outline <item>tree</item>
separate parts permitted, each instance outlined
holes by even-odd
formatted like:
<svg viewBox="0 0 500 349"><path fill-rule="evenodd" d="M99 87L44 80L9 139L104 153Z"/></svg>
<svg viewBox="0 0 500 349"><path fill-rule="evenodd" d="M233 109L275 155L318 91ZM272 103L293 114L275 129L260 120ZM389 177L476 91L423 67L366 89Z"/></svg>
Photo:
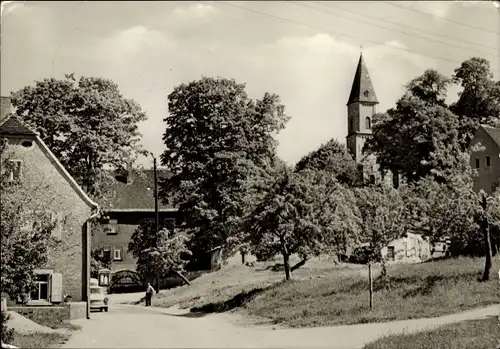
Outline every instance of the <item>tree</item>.
<svg viewBox="0 0 500 349"><path fill-rule="evenodd" d="M110 269L111 267L111 261L110 256L106 256L104 253L104 248L103 250L102 246L91 251L91 277L96 278L98 277L99 271L99 270L104 269Z"/></svg>
<svg viewBox="0 0 500 349"><path fill-rule="evenodd" d="M404 202L400 191L389 186L368 186L355 189L356 200L360 216L361 234L361 242L369 244L366 256L369 264L376 262L381 262L382 266L382 278L386 286L389 287L386 266L386 259L382 254L382 250L393 240L403 237L406 232L406 221L407 217Z"/></svg>
<svg viewBox="0 0 500 349"><path fill-rule="evenodd" d="M479 227L476 221L479 207L476 194L472 190L471 180L462 174L458 173L450 177L450 183L442 183L436 182L432 176L425 177L418 182L414 183L409 186L405 196L406 205L409 217L408 224L408 230L417 234L421 234L429 239L434 243L445 237L453 237L453 239L463 245L472 240L477 234Z"/></svg>
<svg viewBox="0 0 500 349"><path fill-rule="evenodd" d="M481 202L481 215L480 219L482 234L484 239L485 261L485 266L482 281L488 281L490 278L490 273L492 265L492 251L491 230L500 226L500 190L498 190L493 195L488 197L486 193L482 190L479 194Z"/></svg>
<svg viewBox="0 0 500 349"><path fill-rule="evenodd" d="M185 282L189 284L182 274L187 263L187 258L191 253L186 246L187 238L184 234L177 234L175 235L169 234L169 226L163 223L157 235L156 230L156 224L154 220L145 218L134 232L129 243L128 248L137 260L137 272L145 277L149 279L163 277L173 272L180 276Z"/></svg>
<svg viewBox="0 0 500 349"><path fill-rule="evenodd" d="M249 231L249 238L254 249L261 258L267 259L279 254L283 256L286 280L290 279L293 271L306 263L309 258L325 252L344 250L346 245L356 240L357 232L354 197L350 191L342 186L332 176L326 177L323 173L308 170L297 173L286 167L279 175L274 184L262 201L249 216L246 224ZM291 254L298 254L303 259L296 266L290 266L290 258Z"/></svg>
<svg viewBox="0 0 500 349"><path fill-rule="evenodd" d="M413 96L430 105L437 105L447 107L445 102L447 95L447 89L452 80L433 69L428 69L420 76L410 81L406 86L407 91Z"/></svg>
<svg viewBox="0 0 500 349"><path fill-rule="evenodd" d="M139 143L140 137L137 123L146 120L146 115L135 101L123 97L115 83L108 79L89 77L81 77L78 82L68 78L64 80L46 79L36 82L34 86L28 86L12 94L12 103L16 109L15 113L36 130L42 139L79 184L94 198L103 200L106 184L111 178L109 172L104 170L105 166L121 168L134 161L137 155L143 152Z"/></svg>
<svg viewBox="0 0 500 349"><path fill-rule="evenodd" d="M284 113L284 107L276 95L266 93L261 100L250 100L245 91L245 86L229 79L204 77L200 80L177 86L169 96L169 115L164 119L167 125L163 140L167 149L161 156L162 164L172 170L173 176L160 184L160 195L164 198L173 196L174 204L179 207L179 212L182 217L189 217L180 225L190 236L190 249L196 257L198 253L223 245L228 251L238 247L242 241L241 220L251 208L247 197L248 183L251 177L269 164L275 156L277 142L273 137L283 128L288 118Z"/></svg>
<svg viewBox="0 0 500 349"><path fill-rule="evenodd" d="M474 193L473 188L473 171L468 164L468 156L464 155L461 160L462 167L451 173L446 174L447 179L444 183L436 182L434 178L430 176L410 185L405 195L405 200L409 218L407 226L410 231L422 234L427 237L434 243L444 237L452 237L454 254L472 254L485 256L485 265L483 280L488 280L491 267L492 253L491 229L497 229L500 225L500 196L498 191L489 197L484 192Z"/></svg>
<svg viewBox="0 0 500 349"><path fill-rule="evenodd" d="M35 203L31 191L26 190L16 182L9 179L8 174L13 165L7 160L11 157L5 141L0 147L2 173L0 178L1 204L2 219L0 220L1 244L1 282L2 290L13 300L20 300L23 304L28 301L30 292L35 289L35 269L41 268L48 261L48 252L51 245L51 234L57 224L41 210L27 210L26 207L33 207Z"/></svg>
<svg viewBox="0 0 500 349"><path fill-rule="evenodd" d="M301 171L305 169L326 171L330 173L341 183L349 185L353 185L357 183L358 177L356 163L344 145L339 143L335 138L321 145L318 149L304 156L295 166L295 171Z"/></svg>
<svg viewBox="0 0 500 349"><path fill-rule="evenodd" d="M500 81L494 81L490 68L490 64L488 60L478 57L473 57L460 64L462 65L454 70L453 81L459 84L463 89L459 94L459 98L457 102L452 105L451 109L455 114L460 116L461 124L461 134L463 134L462 146L464 150L468 147L476 131L480 124L489 124L496 127L500 126Z"/></svg>
<svg viewBox="0 0 500 349"><path fill-rule="evenodd" d="M456 117L444 104L444 98L448 79L438 74L434 71L426 71L424 75L413 80L407 85L407 91L397 102L395 108L390 109L385 113L375 115L373 122L373 136L366 143L367 152L376 155L382 170L397 171L409 181L416 181L432 173L436 175L438 180L444 180L436 174L457 166L456 160L462 152L459 133L460 125Z"/></svg>

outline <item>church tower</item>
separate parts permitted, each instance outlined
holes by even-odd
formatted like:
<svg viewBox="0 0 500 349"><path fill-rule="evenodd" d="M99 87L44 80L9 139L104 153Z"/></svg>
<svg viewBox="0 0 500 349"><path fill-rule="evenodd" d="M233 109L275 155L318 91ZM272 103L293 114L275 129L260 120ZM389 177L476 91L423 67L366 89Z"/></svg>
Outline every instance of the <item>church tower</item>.
<svg viewBox="0 0 500 349"><path fill-rule="evenodd" d="M358 63L351 90L348 102L347 101L348 123L347 147L357 163L360 162L363 155L362 150L367 138L372 135L372 118L376 111L376 107L379 103L374 90L367 68L361 53Z"/></svg>
<svg viewBox="0 0 500 349"><path fill-rule="evenodd" d="M382 183L398 188L400 177L397 172L384 171L380 172L380 168L374 155L366 156L363 153L363 148L367 139L372 136L372 120L375 113L376 115L376 108L379 103L374 90L368 71L366 64L361 53L358 63L347 105L348 119L348 124L347 147L354 159L358 164L358 171L363 181L368 180L371 184Z"/></svg>

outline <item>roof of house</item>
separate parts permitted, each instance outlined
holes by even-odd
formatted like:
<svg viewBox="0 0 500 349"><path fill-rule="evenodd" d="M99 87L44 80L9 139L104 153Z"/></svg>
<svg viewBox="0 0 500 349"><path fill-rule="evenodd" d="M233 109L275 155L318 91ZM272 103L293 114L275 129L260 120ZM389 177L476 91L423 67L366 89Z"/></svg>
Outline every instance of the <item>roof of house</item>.
<svg viewBox="0 0 500 349"><path fill-rule="evenodd" d="M368 71L368 70L361 53L358 63L352 86L349 98L347 105L356 102L360 102L379 103L374 90Z"/></svg>
<svg viewBox="0 0 500 349"><path fill-rule="evenodd" d="M92 201L89 197L69 173L52 152L35 131L32 130L21 121L18 117L11 115L0 122L0 136L30 136L34 137L41 150L45 153L51 163L59 170L61 174L68 182L87 205L98 210L98 204Z"/></svg>
<svg viewBox="0 0 500 349"><path fill-rule="evenodd" d="M34 136L38 134L32 130L17 117L13 115L9 116L11 117L6 117L0 121L0 135L24 136L22 135L30 136Z"/></svg>
<svg viewBox="0 0 500 349"><path fill-rule="evenodd" d="M107 188L115 192L110 203L111 208L107 209L109 211L113 211L117 212L121 211L130 212L143 212L154 211L155 207L154 196L154 173L152 169L145 169L143 170L135 170L140 172L140 175L131 173L129 182L127 183L117 180L116 179L110 188ZM176 211L171 202L166 204L160 198L158 202L159 211ZM171 172L163 169L157 169L158 180L171 177Z"/></svg>
<svg viewBox="0 0 500 349"><path fill-rule="evenodd" d="M500 148L500 128L496 128L491 126L485 125L481 125L482 127L485 131L493 140Z"/></svg>

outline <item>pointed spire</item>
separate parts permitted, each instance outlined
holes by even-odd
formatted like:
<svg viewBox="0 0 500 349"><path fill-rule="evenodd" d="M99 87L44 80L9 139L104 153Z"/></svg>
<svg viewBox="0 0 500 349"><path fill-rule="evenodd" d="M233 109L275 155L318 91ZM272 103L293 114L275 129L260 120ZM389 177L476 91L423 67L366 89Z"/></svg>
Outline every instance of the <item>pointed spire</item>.
<svg viewBox="0 0 500 349"><path fill-rule="evenodd" d="M351 91L347 105L356 102L366 102L375 104L379 103L377 98L365 63L361 52L352 86Z"/></svg>

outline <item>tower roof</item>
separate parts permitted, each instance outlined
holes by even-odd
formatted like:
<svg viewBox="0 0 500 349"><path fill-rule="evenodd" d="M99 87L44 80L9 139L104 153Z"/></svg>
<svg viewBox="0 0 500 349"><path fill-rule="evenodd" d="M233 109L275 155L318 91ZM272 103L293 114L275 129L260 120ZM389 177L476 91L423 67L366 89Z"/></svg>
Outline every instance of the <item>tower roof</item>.
<svg viewBox="0 0 500 349"><path fill-rule="evenodd" d="M357 102L379 103L374 90L368 71L368 70L361 53L358 63L349 98L347 105L352 103Z"/></svg>

